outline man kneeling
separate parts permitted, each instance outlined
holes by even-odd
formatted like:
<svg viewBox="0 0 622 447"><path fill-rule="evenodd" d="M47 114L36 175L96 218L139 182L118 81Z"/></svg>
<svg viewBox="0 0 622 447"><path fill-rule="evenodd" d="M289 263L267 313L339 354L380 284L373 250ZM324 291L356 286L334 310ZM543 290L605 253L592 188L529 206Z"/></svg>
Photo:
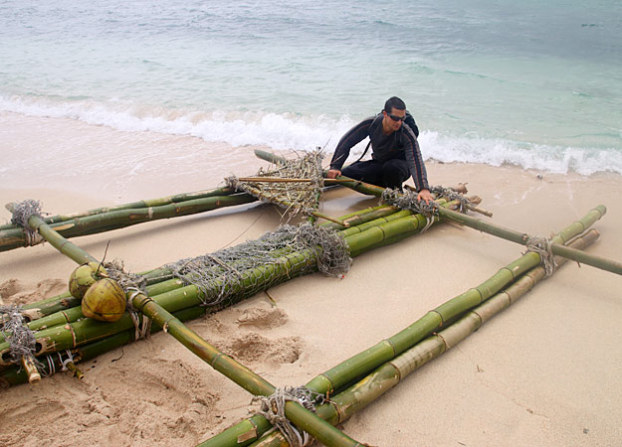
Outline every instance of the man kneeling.
<svg viewBox="0 0 622 447"><path fill-rule="evenodd" d="M342 175L358 180L384 187L396 188L402 191L402 184L411 175L418 192L418 200L424 200L427 204L432 198L429 189L426 170L417 139L419 131L413 118L406 110L405 104L399 97L391 97L386 102L382 112L375 116L369 117L348 131L340 140L335 150L327 177L332 178ZM341 170L352 147L369 136L372 152L372 159L367 161L358 161Z"/></svg>

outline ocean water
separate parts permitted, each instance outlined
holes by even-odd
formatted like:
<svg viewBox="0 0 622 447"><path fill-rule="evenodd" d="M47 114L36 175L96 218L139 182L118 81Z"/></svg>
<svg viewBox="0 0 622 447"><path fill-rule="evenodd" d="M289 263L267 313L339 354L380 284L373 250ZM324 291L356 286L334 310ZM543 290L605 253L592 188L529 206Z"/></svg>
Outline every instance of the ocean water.
<svg viewBox="0 0 622 447"><path fill-rule="evenodd" d="M361 0L354 2L326 0L254 1L225 2L188 0L150 1L0 0L0 111L43 117L61 117L131 132L146 132L199 137L208 142L225 142L235 146L263 145L278 149L310 150L320 146L330 155L341 135L358 121L381 110L388 96L402 96L421 129L420 142L424 158L448 162L480 162L495 165L510 164L558 173L575 172L586 175L601 172L622 172L622 1L607 0L587 2L552 0L548 2L497 0L471 0L459 3L440 0L415 2ZM4 168L20 169L19 163Z"/></svg>

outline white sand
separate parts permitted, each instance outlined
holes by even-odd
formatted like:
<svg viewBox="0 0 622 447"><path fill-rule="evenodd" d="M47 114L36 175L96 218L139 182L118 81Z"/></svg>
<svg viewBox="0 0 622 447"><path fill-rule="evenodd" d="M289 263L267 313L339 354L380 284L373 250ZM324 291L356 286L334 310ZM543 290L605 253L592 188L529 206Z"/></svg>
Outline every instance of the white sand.
<svg viewBox="0 0 622 447"><path fill-rule="evenodd" d="M358 441L378 446L538 446L618 445L622 436L622 328L622 277L590 267L570 263L458 346L427 365L343 425L342 429ZM214 315L188 323L191 328L277 386L302 385L316 375L403 329L433 308L493 275L499 268L519 257L524 247L476 231L444 223L419 236L357 257L349 274L341 280L316 274L299 278L269 290L276 306L263 293ZM82 382L62 372L34 386L24 385L0 391L0 445L61 445L194 446L249 414L251 396L205 364L168 335L160 333L152 337L78 365L86 375ZM494 212L493 223L544 237L566 226L601 202L609 211L595 226L602 237L588 252L617 260L622 259L622 232L621 177L604 175L588 177L530 172L510 167L427 163L430 183L448 185L466 181L470 193L483 197L482 207ZM155 222L71 240L98 258L110 240L108 259L121 258L129 270L136 272L252 239L279 225L279 214L269 205L250 206ZM47 245L0 253L0 291L6 304L30 302L62 292L74 264ZM196 178L178 176L175 190L147 195L142 187L129 185L116 198L96 193L80 194L75 185L49 183L46 188L28 189L24 184L0 189L0 203L37 197L50 213L79 211L126 201L195 190L217 185L221 178L211 174L197 189ZM334 190L325 195L324 210L334 216L377 203L352 192ZM246 171L234 170L241 175L253 173L257 165L248 148L238 148ZM108 129L105 136L111 145L119 144ZM9 219L9 213L1 210L0 223Z"/></svg>

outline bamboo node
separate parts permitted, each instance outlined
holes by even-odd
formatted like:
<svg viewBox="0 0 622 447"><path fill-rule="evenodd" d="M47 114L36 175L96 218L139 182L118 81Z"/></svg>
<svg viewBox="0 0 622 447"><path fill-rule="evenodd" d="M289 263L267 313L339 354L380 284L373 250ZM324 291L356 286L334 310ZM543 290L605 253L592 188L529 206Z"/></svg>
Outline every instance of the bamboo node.
<svg viewBox="0 0 622 447"><path fill-rule="evenodd" d="M260 401L260 409L258 413L262 414L275 428L279 430L289 445L293 447L302 447L307 445L313 440L308 433L295 427L287 418L285 414L285 405L287 401L297 402L306 409L315 413L315 407L326 402L325 395L313 391L303 386L299 387L292 387L276 388L273 394L269 396L258 396L253 398L252 402Z"/></svg>

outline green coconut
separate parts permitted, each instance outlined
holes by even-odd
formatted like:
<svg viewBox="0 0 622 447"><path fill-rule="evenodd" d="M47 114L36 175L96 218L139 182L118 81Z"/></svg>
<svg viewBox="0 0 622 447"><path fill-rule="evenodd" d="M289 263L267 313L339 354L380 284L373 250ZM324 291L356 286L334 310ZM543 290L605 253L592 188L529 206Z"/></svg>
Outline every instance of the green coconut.
<svg viewBox="0 0 622 447"><path fill-rule="evenodd" d="M124 313L126 308L126 297L125 293L121 287L115 280L108 278L104 278L97 281L89 287L84 296L81 303L82 313L87 317L102 321L113 322L119 320Z"/></svg>
<svg viewBox="0 0 622 447"><path fill-rule="evenodd" d="M101 264L96 262L88 262L90 263L83 264L79 266L71 273L69 281L69 290L72 296L79 299L82 299L89 287L98 280L107 276L107 272Z"/></svg>

